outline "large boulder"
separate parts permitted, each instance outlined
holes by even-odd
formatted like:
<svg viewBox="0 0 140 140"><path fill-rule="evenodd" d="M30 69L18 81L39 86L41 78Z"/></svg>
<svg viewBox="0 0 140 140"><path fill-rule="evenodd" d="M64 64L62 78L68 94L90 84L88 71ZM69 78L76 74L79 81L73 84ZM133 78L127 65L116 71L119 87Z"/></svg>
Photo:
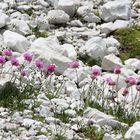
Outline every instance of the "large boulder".
<svg viewBox="0 0 140 140"><path fill-rule="evenodd" d="M54 24L60 24L67 23L68 22L70 18L69 15L62 10L52 10L48 12L48 14L47 18L49 23Z"/></svg>
<svg viewBox="0 0 140 140"><path fill-rule="evenodd" d="M99 13L101 18L105 21L107 22L116 20L117 19L121 19L128 20L130 17L131 8L131 4L129 0L122 0L124 1L120 0L116 0L114 1L110 1L105 4L104 5L100 7Z"/></svg>
<svg viewBox="0 0 140 140"><path fill-rule="evenodd" d="M104 56L105 56L112 53L116 55L119 53L117 47L120 45L118 41L112 37L109 37L104 39L101 37L94 37L90 39L86 42L85 46L81 47L80 49L80 53L82 54L86 54L93 59L99 60L100 59L102 60Z"/></svg>
<svg viewBox="0 0 140 140"><path fill-rule="evenodd" d="M78 0L59 0L56 6L56 9L63 10L64 11L71 16L73 16L76 10L77 4L81 2ZM79 2L78 3L78 1L79 1Z"/></svg>
<svg viewBox="0 0 140 140"><path fill-rule="evenodd" d="M0 28L4 27L10 20L8 16L5 14L1 12L0 13Z"/></svg>
<svg viewBox="0 0 140 140"><path fill-rule="evenodd" d="M31 31L28 25L24 20L12 19L10 23L13 28L14 31L20 34L25 35L31 34Z"/></svg>
<svg viewBox="0 0 140 140"><path fill-rule="evenodd" d="M12 49L14 51L22 53L28 50L30 44L29 43L27 39L23 36L17 33L7 30L3 33L4 43L6 46L7 47L10 49Z"/></svg>
<svg viewBox="0 0 140 140"><path fill-rule="evenodd" d="M126 139L139 140L140 138L140 122L135 122L131 128L130 126L130 129L126 132L125 136L125 140Z"/></svg>
<svg viewBox="0 0 140 140"><path fill-rule="evenodd" d="M68 68L69 64L72 60L64 55L63 56L64 52L64 51L59 44L59 43L58 39L54 36L51 36L47 38L39 38L32 43L30 48L29 51L35 54L35 56L40 58L44 60L47 63L53 63L57 65L57 69L56 72L60 74L64 74L62 73Z"/></svg>
<svg viewBox="0 0 140 140"><path fill-rule="evenodd" d="M111 71L110 70L112 71L115 67L123 67L123 65L121 59L114 55L115 54L111 54L106 56L105 56L102 61L102 69L107 70Z"/></svg>

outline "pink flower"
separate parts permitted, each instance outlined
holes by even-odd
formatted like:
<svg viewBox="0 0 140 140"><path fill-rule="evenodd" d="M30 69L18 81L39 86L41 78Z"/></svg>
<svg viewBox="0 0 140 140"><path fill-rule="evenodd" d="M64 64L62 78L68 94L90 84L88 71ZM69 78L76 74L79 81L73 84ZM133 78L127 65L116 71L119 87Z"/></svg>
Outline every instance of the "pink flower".
<svg viewBox="0 0 140 140"><path fill-rule="evenodd" d="M26 77L24 76L29 76L29 74L28 70L25 70L25 69L21 71L21 76Z"/></svg>
<svg viewBox="0 0 140 140"><path fill-rule="evenodd" d="M130 76L131 77L127 77L125 80L126 83L132 86L132 85L136 85L136 79L134 77Z"/></svg>
<svg viewBox="0 0 140 140"><path fill-rule="evenodd" d="M120 74L121 72L121 68L119 67L115 67L113 71L115 74Z"/></svg>
<svg viewBox="0 0 140 140"><path fill-rule="evenodd" d="M79 61L75 60L73 61L69 64L70 68L79 68L80 65Z"/></svg>
<svg viewBox="0 0 140 140"><path fill-rule="evenodd" d="M53 64L51 64L47 66L47 69L49 73L51 73L55 71L56 70L56 66Z"/></svg>
<svg viewBox="0 0 140 140"><path fill-rule="evenodd" d="M44 65L43 61L39 59L38 58L35 62L36 67L40 68L38 69L43 69Z"/></svg>
<svg viewBox="0 0 140 140"><path fill-rule="evenodd" d="M29 62L33 61L32 60L32 54L28 52L25 52L27 53L23 53L25 54L23 55L25 60Z"/></svg>
<svg viewBox="0 0 140 140"><path fill-rule="evenodd" d="M136 85L136 90L139 91L140 91L140 84Z"/></svg>
<svg viewBox="0 0 140 140"><path fill-rule="evenodd" d="M11 64L14 66L19 66L19 62L16 58L12 58L11 60Z"/></svg>
<svg viewBox="0 0 140 140"><path fill-rule="evenodd" d="M12 56L13 54L14 53L10 50L5 49L4 51L3 49L3 54L7 56Z"/></svg>
<svg viewBox="0 0 140 140"><path fill-rule="evenodd" d="M91 79L93 79L93 80L97 78L97 76L100 76L101 74L101 69L99 68L93 68L91 72L91 76L90 74Z"/></svg>
<svg viewBox="0 0 140 140"><path fill-rule="evenodd" d="M115 85L115 81L113 81L111 77L107 77L109 78L106 78L106 81L108 85L113 86Z"/></svg>
<svg viewBox="0 0 140 140"><path fill-rule="evenodd" d="M5 64L6 60L4 56L0 56L0 63L1 65Z"/></svg>
<svg viewBox="0 0 140 140"><path fill-rule="evenodd" d="M128 88L125 88L123 91L123 96L124 96L128 95L129 91Z"/></svg>

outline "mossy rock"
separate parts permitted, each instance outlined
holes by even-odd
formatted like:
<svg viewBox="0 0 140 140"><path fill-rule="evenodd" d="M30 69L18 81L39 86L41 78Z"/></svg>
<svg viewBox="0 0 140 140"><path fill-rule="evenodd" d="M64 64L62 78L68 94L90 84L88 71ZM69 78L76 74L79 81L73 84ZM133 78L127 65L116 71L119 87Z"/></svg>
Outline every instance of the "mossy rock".
<svg viewBox="0 0 140 140"><path fill-rule="evenodd" d="M113 34L116 39L121 43L120 52L120 58L123 60L125 60L129 58L140 58L140 27L131 27L129 28L124 28L116 30Z"/></svg>

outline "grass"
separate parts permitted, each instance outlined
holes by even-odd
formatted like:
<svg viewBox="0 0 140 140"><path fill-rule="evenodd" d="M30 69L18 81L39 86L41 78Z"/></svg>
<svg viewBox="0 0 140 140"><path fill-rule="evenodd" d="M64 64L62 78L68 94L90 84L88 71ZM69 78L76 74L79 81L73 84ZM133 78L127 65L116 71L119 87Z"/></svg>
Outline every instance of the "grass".
<svg viewBox="0 0 140 140"><path fill-rule="evenodd" d="M98 132L99 131L97 131L95 126L86 126L88 127L83 127L80 129L80 133L81 131L84 135L86 139L87 138L90 140L102 140L104 136L105 132L102 130Z"/></svg>
<svg viewBox="0 0 140 140"><path fill-rule="evenodd" d="M55 112L54 117L59 119L64 123L69 123L70 119L68 115L63 111L59 113L56 113Z"/></svg>
<svg viewBox="0 0 140 140"><path fill-rule="evenodd" d="M33 119L39 121L43 123L45 123L45 117L44 117L37 115L33 115Z"/></svg>
<svg viewBox="0 0 140 140"><path fill-rule="evenodd" d="M22 90L13 83L9 82L8 82L4 84L0 90L0 106L2 106L6 108L8 108L12 111L19 110L17 111L22 111L26 108L26 104L24 102L25 99L29 99L33 97L32 96L34 93L35 92L33 86L29 85L25 85L27 86Z"/></svg>
<svg viewBox="0 0 140 140"><path fill-rule="evenodd" d="M65 136L64 138L64 136L60 134L56 134L54 137L54 140L67 140Z"/></svg>
<svg viewBox="0 0 140 140"><path fill-rule="evenodd" d="M98 65L100 66L101 65L101 61L100 60L96 60L92 58L86 54L84 55L78 54L77 57L77 59L81 60L83 63L89 66Z"/></svg>
<svg viewBox="0 0 140 140"><path fill-rule="evenodd" d="M37 38L41 37L46 38L49 36L48 33L48 31L46 31L40 32L38 28L39 27L34 27L36 28L32 28L32 31Z"/></svg>
<svg viewBox="0 0 140 140"><path fill-rule="evenodd" d="M124 28L116 30L113 34L116 39L121 43L120 52L120 57L122 60L126 60L126 59L134 57L139 58L140 58L140 27L136 26L138 27L134 26L136 27Z"/></svg>

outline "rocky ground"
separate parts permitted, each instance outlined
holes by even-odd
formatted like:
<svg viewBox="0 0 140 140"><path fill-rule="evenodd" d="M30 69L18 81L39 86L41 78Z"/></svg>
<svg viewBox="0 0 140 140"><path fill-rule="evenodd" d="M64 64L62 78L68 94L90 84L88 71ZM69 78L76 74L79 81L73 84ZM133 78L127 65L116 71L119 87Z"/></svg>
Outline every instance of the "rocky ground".
<svg viewBox="0 0 140 140"><path fill-rule="evenodd" d="M0 0L0 7L0 72L0 140L89 140L126 140L124 139L140 140L140 70L140 1L138 0L46 0ZM42 70L44 62L47 67L47 72ZM23 66L31 74L27 75L26 71L22 71ZM18 76L20 71L22 77ZM12 54L8 53L11 49ZM2 51L7 50L7 52Z"/></svg>

